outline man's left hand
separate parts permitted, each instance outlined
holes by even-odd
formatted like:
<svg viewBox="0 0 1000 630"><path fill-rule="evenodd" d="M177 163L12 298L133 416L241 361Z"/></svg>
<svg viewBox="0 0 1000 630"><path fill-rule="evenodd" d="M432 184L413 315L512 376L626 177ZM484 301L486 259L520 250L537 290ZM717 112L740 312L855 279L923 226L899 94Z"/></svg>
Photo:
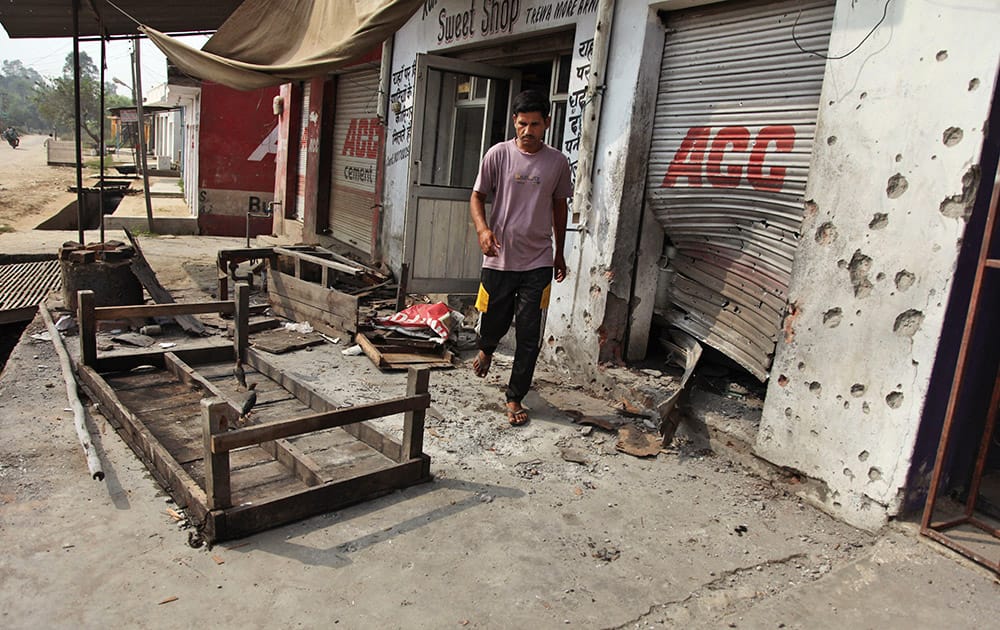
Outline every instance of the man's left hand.
<svg viewBox="0 0 1000 630"><path fill-rule="evenodd" d="M557 282L562 282L565 278L567 274L567 267L563 255L560 254L555 256L553 265L554 269L554 277Z"/></svg>

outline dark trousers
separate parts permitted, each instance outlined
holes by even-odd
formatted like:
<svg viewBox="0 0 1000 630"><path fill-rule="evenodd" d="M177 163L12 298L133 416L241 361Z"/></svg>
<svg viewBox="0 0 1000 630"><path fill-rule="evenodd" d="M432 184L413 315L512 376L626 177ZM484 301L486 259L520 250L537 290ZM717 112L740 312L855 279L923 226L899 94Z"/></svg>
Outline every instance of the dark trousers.
<svg viewBox="0 0 1000 630"><path fill-rule="evenodd" d="M484 268L481 272L481 284L476 308L481 311L479 349L487 355L492 355L501 339L508 331L513 320L515 324L515 355L506 394L507 402L520 402L529 391L540 349L542 313L547 308L550 287L553 274L552 266L526 271L501 271Z"/></svg>

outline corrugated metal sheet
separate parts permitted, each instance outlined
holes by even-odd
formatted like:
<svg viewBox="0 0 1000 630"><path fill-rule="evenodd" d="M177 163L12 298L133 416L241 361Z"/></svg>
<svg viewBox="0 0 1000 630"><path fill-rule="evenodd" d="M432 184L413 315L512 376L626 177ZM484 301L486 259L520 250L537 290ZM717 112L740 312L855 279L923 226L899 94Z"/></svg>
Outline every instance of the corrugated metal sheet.
<svg viewBox="0 0 1000 630"><path fill-rule="evenodd" d="M368 254L372 252L373 220L377 186L382 161L380 157L383 144L383 127L376 114L378 98L379 68L375 67L359 72L340 75L337 80L330 204L330 226L332 236Z"/></svg>
<svg viewBox="0 0 1000 630"><path fill-rule="evenodd" d="M50 291L57 290L61 285L60 265L57 260L0 265L0 324L29 320L33 317L37 306L43 302Z"/></svg>
<svg viewBox="0 0 1000 630"><path fill-rule="evenodd" d="M173 0L167 3L160 0L115 0L114 4L121 8L121 12L108 2L80 2L79 25L81 36L136 35L136 21L166 33L216 30L241 4L242 0L214 0L210 2L186 0ZM0 21L11 38L68 37L73 36L72 3L65 0L7 0L0 4Z"/></svg>
<svg viewBox="0 0 1000 630"><path fill-rule="evenodd" d="M305 202L306 172L308 157L308 137L311 90L311 83L307 81L303 83L299 141L299 149L297 169L297 178L296 199L294 219L302 221L305 215Z"/></svg>
<svg viewBox="0 0 1000 630"><path fill-rule="evenodd" d="M763 381L767 378L781 322L799 232L825 61L798 49L791 36L797 16L796 38L806 50L827 50L834 8L833 0L787 1L728 3L668 15L647 186L647 202L677 250L670 296L679 311L669 315L673 323L734 359Z"/></svg>

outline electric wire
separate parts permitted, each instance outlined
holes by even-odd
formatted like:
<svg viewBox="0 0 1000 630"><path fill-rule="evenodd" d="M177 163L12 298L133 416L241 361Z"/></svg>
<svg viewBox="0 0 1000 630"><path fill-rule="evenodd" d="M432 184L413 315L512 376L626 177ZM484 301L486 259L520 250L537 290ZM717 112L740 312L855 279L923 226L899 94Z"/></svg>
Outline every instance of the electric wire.
<svg viewBox="0 0 1000 630"><path fill-rule="evenodd" d="M838 60L846 58L855 52L863 45L885 20L887 16L888 6L892 0L886 0L881 18L862 40L851 50L841 55L831 56L826 55L818 51L807 50L801 46L796 36L795 31L802 13L801 8L792 27L792 39L797 48L804 53L810 54L826 60Z"/></svg>

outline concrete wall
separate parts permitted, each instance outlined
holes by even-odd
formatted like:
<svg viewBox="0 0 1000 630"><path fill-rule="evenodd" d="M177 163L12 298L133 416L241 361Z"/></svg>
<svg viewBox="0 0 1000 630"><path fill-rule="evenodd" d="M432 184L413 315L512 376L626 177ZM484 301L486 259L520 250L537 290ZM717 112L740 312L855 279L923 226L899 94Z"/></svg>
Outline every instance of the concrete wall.
<svg viewBox="0 0 1000 630"><path fill-rule="evenodd" d="M956 259L978 181L978 164L1000 52L1000 6L993 0L969 0L960 4L910 0L889 3L887 19L854 54L827 63L801 237L790 288L790 305L771 374L757 445L758 454L777 464L794 468L817 481L814 501L857 527L877 528L898 511L935 356ZM829 55L850 51L881 18L884 3L838 1Z"/></svg>
<svg viewBox="0 0 1000 630"><path fill-rule="evenodd" d="M595 152L592 191L583 191L589 198L579 225L567 240L567 263L571 273L564 283L554 286L543 347L543 356L559 365L593 374L600 363L619 361L623 358L633 274L642 218L643 195L664 30L653 10L641 3L618 2L615 8L598 137Z"/></svg>

